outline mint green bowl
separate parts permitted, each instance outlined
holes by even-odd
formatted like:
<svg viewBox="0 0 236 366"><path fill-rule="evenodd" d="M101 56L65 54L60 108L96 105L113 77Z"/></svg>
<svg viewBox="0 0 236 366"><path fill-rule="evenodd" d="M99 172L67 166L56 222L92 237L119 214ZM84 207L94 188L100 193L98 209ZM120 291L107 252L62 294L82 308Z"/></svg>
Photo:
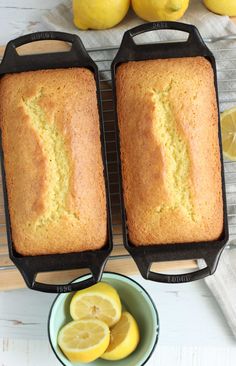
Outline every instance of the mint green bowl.
<svg viewBox="0 0 236 366"><path fill-rule="evenodd" d="M58 360L65 366L82 366L86 365L97 366L140 366L145 365L152 354L158 341L159 323L158 314L155 305L146 290L135 281L126 276L110 272L103 272L102 281L109 283L115 288L116 288L120 296L123 307L134 316L138 324L140 332L140 342L136 350L129 356L123 360L115 361L107 361L102 359L98 359L90 363L85 364L79 362L73 363L68 360L61 351L57 344L57 336L60 329L67 323L72 320L70 316L69 306L73 293L67 294L61 294L57 296L51 307L48 320L48 335L51 346ZM75 280L74 282L84 279L90 275L87 275Z"/></svg>

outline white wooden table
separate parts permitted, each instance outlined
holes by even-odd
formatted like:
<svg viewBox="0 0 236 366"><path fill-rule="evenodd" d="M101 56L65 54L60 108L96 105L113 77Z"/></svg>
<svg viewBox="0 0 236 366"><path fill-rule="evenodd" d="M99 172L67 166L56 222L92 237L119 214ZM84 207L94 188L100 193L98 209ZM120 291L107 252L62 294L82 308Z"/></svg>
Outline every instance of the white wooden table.
<svg viewBox="0 0 236 366"><path fill-rule="evenodd" d="M157 305L160 319L160 338L155 352L147 366L233 366L236 362L236 341L226 323L216 302L203 281L180 285L171 285L157 284L145 281L139 276L133 277L140 282L149 292ZM51 350L47 338L47 318L50 306L55 296L47 294L39 293L26 289L6 292L0 292L0 366L60 366ZM58 0L21 0L0 0L0 44L4 44L10 39L30 31L33 24L40 21L40 17L45 9L50 9L62 1Z"/></svg>

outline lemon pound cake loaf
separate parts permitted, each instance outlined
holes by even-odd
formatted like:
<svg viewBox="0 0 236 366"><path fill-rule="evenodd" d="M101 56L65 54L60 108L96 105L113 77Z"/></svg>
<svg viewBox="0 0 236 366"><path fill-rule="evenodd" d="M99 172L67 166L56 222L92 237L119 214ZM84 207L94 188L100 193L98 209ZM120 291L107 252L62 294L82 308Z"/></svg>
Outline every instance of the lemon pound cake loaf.
<svg viewBox="0 0 236 366"><path fill-rule="evenodd" d="M5 75L0 82L0 118L9 207L13 242L17 252L24 255L35 255L57 253L75 252L100 248L104 245L106 238L107 224L105 190L100 138L99 117L98 113L95 80L91 71L83 68L44 70Z"/></svg>
<svg viewBox="0 0 236 366"><path fill-rule="evenodd" d="M200 56L191 58L170 59L129 62L118 67L116 77L118 119L120 136L123 190L126 212L129 237L131 242L137 245L208 241L216 239L220 236L223 228L223 208L222 197L221 168L218 135L218 114L213 71L209 62Z"/></svg>

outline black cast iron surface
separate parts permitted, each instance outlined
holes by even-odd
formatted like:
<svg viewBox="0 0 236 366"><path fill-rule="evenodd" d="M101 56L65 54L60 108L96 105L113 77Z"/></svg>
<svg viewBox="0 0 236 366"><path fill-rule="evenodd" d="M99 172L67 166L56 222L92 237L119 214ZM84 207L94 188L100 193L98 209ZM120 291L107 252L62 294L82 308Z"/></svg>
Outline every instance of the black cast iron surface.
<svg viewBox="0 0 236 366"><path fill-rule="evenodd" d="M100 280L106 263L113 246L112 237L110 198L108 181L107 166L101 104L98 69L94 61L90 58L81 41L76 35L59 32L39 32L20 37L8 43L0 68L0 77L5 74L44 69L48 69L78 67L84 67L90 69L93 73L96 81L98 105L100 118L100 130L104 168L104 174L106 187L107 209L108 222L107 225L107 241L104 247L100 250L61 254L37 256L21 256L15 251L11 233L11 226L8 203L7 191L4 164L4 153L2 149L2 142L0 147L1 153L1 163L3 186L4 204L6 220L7 235L10 258L20 271L27 285L32 289L47 292L68 292L85 288L94 284ZM36 281L36 275L41 272L47 272L61 270L77 269L80 268L89 268L91 272L91 277L81 282L60 285L41 283ZM26 55L21 56L17 53L16 48L22 45L41 40L58 40L70 43L71 47L70 51L66 52Z"/></svg>
<svg viewBox="0 0 236 366"><path fill-rule="evenodd" d="M228 225L224 173L221 136L220 131L220 117L218 112L219 139L221 164L223 204L224 215L223 230L221 236L218 240L208 242L147 245L137 247L133 245L129 238L123 194L121 188L121 205L123 229L123 236L124 244L126 248L135 261L143 277L147 279L159 282L176 283L187 282L199 279L207 276L213 274L216 269L220 256L228 240ZM214 71L215 85L218 106L219 106L216 67L215 58L202 39L196 27L191 25L175 22L155 22L153 23L147 23L129 30L125 32L121 45L115 58L112 63L112 79L115 109L116 111L116 89L115 85L116 77L116 69L121 64L130 61L137 61L155 59L163 59L202 56L209 60ZM206 267L190 273L178 274L169 274L157 273L150 270L152 263L157 262L181 260L186 260L189 259L205 259ZM163 29L180 31L188 33L188 39L184 42L159 43L151 44L135 44L134 37L140 34L154 30L158 31ZM115 113L116 134L118 151L120 151L119 131L117 113ZM120 185L122 188L122 179L121 160L119 155L118 160L120 180Z"/></svg>

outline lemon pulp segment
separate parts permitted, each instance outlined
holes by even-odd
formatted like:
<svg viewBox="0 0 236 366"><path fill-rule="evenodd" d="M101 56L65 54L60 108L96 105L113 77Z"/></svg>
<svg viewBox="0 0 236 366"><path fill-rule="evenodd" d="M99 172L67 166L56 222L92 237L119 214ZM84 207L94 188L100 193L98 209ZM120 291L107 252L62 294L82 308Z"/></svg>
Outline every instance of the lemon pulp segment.
<svg viewBox="0 0 236 366"><path fill-rule="evenodd" d="M76 292L72 299L70 306L70 314L74 320L85 319L98 319L103 321L110 327L116 323L120 319L121 313L121 304L119 296L117 292L113 287L103 281L86 289Z"/></svg>
<svg viewBox="0 0 236 366"><path fill-rule="evenodd" d="M110 338L110 331L107 325L103 322L99 320L95 319L72 321L63 327L60 331L58 335L58 344L63 352L70 361L75 362L84 362L86 363L91 362L98 358L104 353L107 348L109 344Z"/></svg>
<svg viewBox="0 0 236 366"><path fill-rule="evenodd" d="M137 322L131 314L127 312L123 312L121 318L117 324L113 327L111 329L110 343L107 349L101 358L108 360L119 360L124 358L131 354L136 348L139 342L140 337Z"/></svg>
<svg viewBox="0 0 236 366"><path fill-rule="evenodd" d="M228 159L232 160L236 160L236 107L229 110L224 111L221 115L221 126L222 138L223 150L224 154Z"/></svg>

